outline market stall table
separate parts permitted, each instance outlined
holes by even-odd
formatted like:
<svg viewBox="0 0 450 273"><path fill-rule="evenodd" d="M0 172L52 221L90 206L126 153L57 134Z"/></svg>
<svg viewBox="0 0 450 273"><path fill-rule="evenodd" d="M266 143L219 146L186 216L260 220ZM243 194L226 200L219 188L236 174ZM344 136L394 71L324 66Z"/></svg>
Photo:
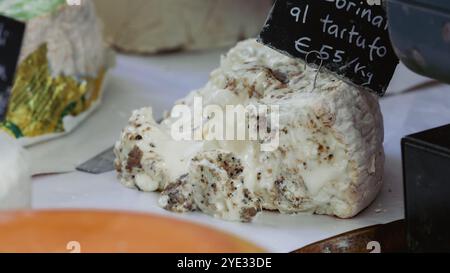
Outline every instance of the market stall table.
<svg viewBox="0 0 450 273"><path fill-rule="evenodd" d="M284 215L265 211L252 224L225 222L200 213L176 214L160 209L157 204L158 193L145 193L123 187L117 180L114 172L97 175L93 175L74 171L75 167L109 147L116 141L132 110L150 105L154 108L156 118L160 118L165 110L169 110L175 101L205 83L211 70L218 66L221 54L227 50L214 50L216 51L185 53L148 57L118 56L117 65L110 75L110 80L105 93L102 106L83 124L73 133L57 140L29 147L33 162L33 205L33 209L54 209L67 208L98 209L145 212L169 216L200 223L238 235L270 251L279 252L289 252L312 243L352 230L377 224L387 223L404 218L403 207L403 195L400 141L404 135L445 124L450 123L450 85L424 85L411 91L402 93L398 92L428 81L423 78L415 76L401 68L391 85L391 94L381 99L382 110L385 120L385 147L386 155L385 184L377 200L367 209L353 219L344 220L331 217L305 214L295 215Z"/></svg>

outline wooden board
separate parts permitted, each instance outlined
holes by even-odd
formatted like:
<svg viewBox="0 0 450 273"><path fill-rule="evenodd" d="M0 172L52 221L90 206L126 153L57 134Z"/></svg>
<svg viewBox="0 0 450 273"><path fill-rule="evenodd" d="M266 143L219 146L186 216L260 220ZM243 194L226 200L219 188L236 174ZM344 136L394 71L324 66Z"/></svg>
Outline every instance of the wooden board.
<svg viewBox="0 0 450 273"><path fill-rule="evenodd" d="M381 253L406 252L406 239L405 224L404 220L398 221L383 225L377 225L349 232L318 242L295 251L295 253Z"/></svg>

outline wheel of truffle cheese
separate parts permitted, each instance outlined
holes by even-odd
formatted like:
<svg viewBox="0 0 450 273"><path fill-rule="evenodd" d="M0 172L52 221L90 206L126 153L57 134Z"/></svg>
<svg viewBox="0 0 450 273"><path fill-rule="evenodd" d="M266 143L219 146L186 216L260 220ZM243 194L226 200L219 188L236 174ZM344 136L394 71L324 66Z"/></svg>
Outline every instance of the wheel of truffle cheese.
<svg viewBox="0 0 450 273"><path fill-rule="evenodd" d="M28 158L26 153L18 143L16 140L4 133L0 132L0 209L20 209L29 207L31 199L31 186L29 166Z"/></svg>
<svg viewBox="0 0 450 273"><path fill-rule="evenodd" d="M218 139L207 141L176 141L170 132L179 120L169 117L159 125L153 120L151 108L145 108L135 111L116 146L116 167L121 183L145 191L162 191L160 205L169 210L180 212L199 210L211 215L228 220L249 221L264 209L288 213L310 212L347 218L355 216L372 202L381 188L384 162L383 139L383 122L377 96L347 83L325 71L318 73L305 65L302 61L290 58L252 40L240 43L223 58L220 68L212 72L209 82L201 89L193 92L176 104L187 105L195 114L195 98L202 98L204 106L215 105L225 109L227 105L278 106L279 120L268 127L269 140L278 133L278 141L272 150L262 149L266 139L239 141L226 141ZM203 120L203 139L207 139L212 119ZM258 115L258 119L268 121L269 116Z"/></svg>
<svg viewBox="0 0 450 273"><path fill-rule="evenodd" d="M271 6L273 0L142 0L133 0L129 1L117 0L95 0L98 12L104 22L106 38L110 44L123 51L137 53L153 53L180 50L191 50L227 46L235 43L239 40L256 36L262 28Z"/></svg>

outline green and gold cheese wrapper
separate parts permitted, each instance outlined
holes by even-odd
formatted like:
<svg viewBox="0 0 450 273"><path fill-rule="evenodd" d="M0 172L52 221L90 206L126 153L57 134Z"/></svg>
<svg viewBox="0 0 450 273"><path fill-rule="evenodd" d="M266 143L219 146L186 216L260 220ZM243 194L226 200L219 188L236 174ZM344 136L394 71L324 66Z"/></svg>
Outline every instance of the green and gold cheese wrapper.
<svg viewBox="0 0 450 273"><path fill-rule="evenodd" d="M98 18L92 1L82 0L79 5L67 5L66 0L0 0L0 15L15 19L26 24L26 30L14 81L12 87L0 93L0 130L18 139L21 144L25 146L30 145L69 133L93 111L100 103L108 68L113 64L114 58L109 49L103 44L101 23Z"/></svg>
<svg viewBox="0 0 450 273"><path fill-rule="evenodd" d="M65 129L63 123L63 118L69 115L76 116L90 108L93 103L99 99L106 71L102 71L97 78L88 78L81 80L66 76L51 77L47 56L47 49L46 45L42 45L38 50L26 58L19 66L16 77L15 83L12 89L4 121L0 122L0 128L17 138L28 137L34 137L56 133L64 133Z"/></svg>

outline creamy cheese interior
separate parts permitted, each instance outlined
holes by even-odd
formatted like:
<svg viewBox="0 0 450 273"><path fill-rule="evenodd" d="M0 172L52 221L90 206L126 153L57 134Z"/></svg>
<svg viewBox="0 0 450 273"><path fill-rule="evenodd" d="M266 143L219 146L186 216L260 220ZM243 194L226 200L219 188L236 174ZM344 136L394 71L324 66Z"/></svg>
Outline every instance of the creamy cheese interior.
<svg viewBox="0 0 450 273"><path fill-rule="evenodd" d="M310 212L333 215L345 218L354 216L374 199L381 186L384 157L382 119L377 98L373 95L347 84L326 71L320 72L315 83L316 71L306 66L300 61L289 58L257 43L253 39L239 44L223 57L220 68L212 72L210 79L204 88L193 92L176 104L188 105L194 113L195 98L202 97L204 105L217 105L224 109L229 105L262 105L279 107L279 125L271 129L279 132L279 144L274 151L263 151L260 140L227 141L223 140L201 141L175 141L171 135L171 127L177 120L168 116L160 125L155 122L150 107L135 111L116 146L116 167L121 183L145 191L162 191L160 205L169 210L181 212L199 210L219 218L238 221L249 221L262 210L275 210L286 213ZM212 121L205 118L203 122L203 137L207 138Z"/></svg>

